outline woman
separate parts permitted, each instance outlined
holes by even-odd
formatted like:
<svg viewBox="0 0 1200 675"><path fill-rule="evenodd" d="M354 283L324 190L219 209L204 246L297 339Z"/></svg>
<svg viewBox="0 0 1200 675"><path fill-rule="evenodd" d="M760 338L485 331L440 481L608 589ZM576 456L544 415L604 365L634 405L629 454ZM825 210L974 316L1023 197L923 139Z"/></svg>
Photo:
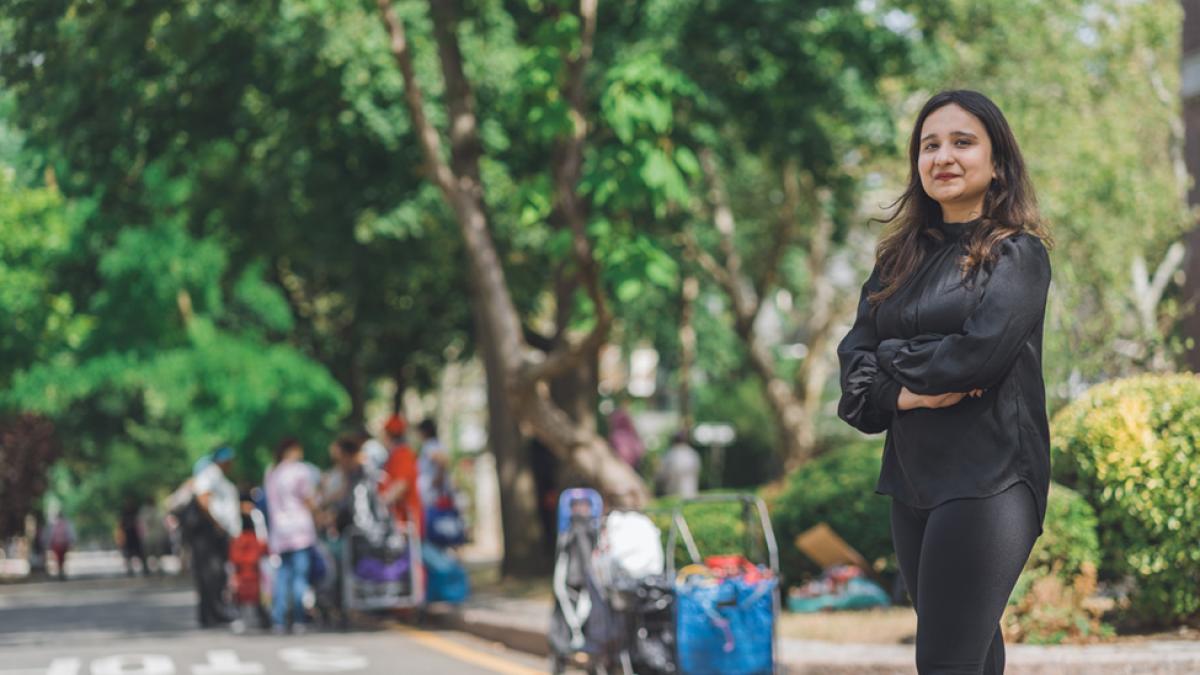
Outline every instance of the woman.
<svg viewBox="0 0 1200 675"><path fill-rule="evenodd" d="M285 632L290 625L294 632L303 632L305 625L305 611L303 599L308 587L308 580L316 534L313 516L315 486L310 470L303 462L303 448L297 440L289 438L279 442L275 456L276 464L268 473L264 482L268 506L268 542L271 553L279 556L280 566L276 574L272 597L273 610L272 615L273 630L278 633Z"/></svg>
<svg viewBox="0 0 1200 675"><path fill-rule="evenodd" d="M863 287L856 322L839 346L842 394L838 416L866 433L888 432L877 491L892 497L891 528L899 565L918 616L916 659L921 675L1003 673L1005 657L999 618L1043 524L1049 483L1049 438L1041 360L1045 302L1050 278L1049 235L1040 223L1035 197L1016 141L1001 111L984 95L970 91L948 91L930 98L916 120L909 145L910 179L877 249L875 269Z"/></svg>

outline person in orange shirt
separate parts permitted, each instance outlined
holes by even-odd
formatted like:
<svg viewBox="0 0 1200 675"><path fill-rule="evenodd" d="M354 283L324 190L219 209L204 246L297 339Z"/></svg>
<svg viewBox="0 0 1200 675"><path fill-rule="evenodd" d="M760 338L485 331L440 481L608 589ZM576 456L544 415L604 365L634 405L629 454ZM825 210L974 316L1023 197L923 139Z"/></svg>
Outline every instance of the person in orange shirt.
<svg viewBox="0 0 1200 675"><path fill-rule="evenodd" d="M397 523L415 522L419 536L424 537L424 524L423 509L418 486L418 462L416 454L406 441L405 436L407 425L405 418L399 414L394 414L386 422L384 428L390 450L389 456L384 466L383 475L380 482L380 493L385 504L389 506Z"/></svg>

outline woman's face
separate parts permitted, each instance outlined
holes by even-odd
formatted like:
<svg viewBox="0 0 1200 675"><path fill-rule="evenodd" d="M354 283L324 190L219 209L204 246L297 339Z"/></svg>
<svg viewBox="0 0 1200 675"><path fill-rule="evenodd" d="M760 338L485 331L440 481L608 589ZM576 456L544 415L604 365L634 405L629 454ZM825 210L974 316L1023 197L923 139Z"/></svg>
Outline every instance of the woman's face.
<svg viewBox="0 0 1200 675"><path fill-rule="evenodd" d="M921 128L918 161L918 171L924 191L942 206L944 221L959 222L973 219L981 214L984 196L995 175L990 137L979 119L956 104L948 104L936 110L926 118Z"/></svg>

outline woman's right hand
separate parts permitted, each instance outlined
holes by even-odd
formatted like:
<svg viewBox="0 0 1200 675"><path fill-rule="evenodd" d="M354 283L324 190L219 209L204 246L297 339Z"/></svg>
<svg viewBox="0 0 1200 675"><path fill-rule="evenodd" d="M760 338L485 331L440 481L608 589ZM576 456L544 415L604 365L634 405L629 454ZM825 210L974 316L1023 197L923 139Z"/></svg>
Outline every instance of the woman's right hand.
<svg viewBox="0 0 1200 675"><path fill-rule="evenodd" d="M968 393L949 393L937 395L923 395L915 394L906 387L902 387L898 398L897 405L897 410L909 410L919 408L932 408L932 409L949 407L957 404L964 398L968 396L975 398L982 396L983 390L978 389Z"/></svg>

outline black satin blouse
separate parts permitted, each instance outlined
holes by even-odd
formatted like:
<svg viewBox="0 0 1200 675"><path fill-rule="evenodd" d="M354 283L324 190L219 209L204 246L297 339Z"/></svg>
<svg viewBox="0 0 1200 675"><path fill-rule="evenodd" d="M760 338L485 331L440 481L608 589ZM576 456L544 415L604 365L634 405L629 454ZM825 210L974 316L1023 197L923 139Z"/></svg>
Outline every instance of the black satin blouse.
<svg viewBox="0 0 1200 675"><path fill-rule="evenodd" d="M1049 435L1042 367L1044 317L1051 272L1047 250L1038 238L1023 233L998 243L999 256L993 265L964 281L959 267L964 237L979 221L937 225L921 266L899 291L873 309L866 298L881 287L877 268L863 286L856 321L838 347L842 394L837 412L843 420L865 433L887 432L877 491L915 508L931 508L953 499L993 496L1018 483L1028 483L1038 504L1039 524L1044 520L1050 476ZM966 398L950 408L897 411L897 399L902 385L918 395L986 390L980 398Z"/></svg>

